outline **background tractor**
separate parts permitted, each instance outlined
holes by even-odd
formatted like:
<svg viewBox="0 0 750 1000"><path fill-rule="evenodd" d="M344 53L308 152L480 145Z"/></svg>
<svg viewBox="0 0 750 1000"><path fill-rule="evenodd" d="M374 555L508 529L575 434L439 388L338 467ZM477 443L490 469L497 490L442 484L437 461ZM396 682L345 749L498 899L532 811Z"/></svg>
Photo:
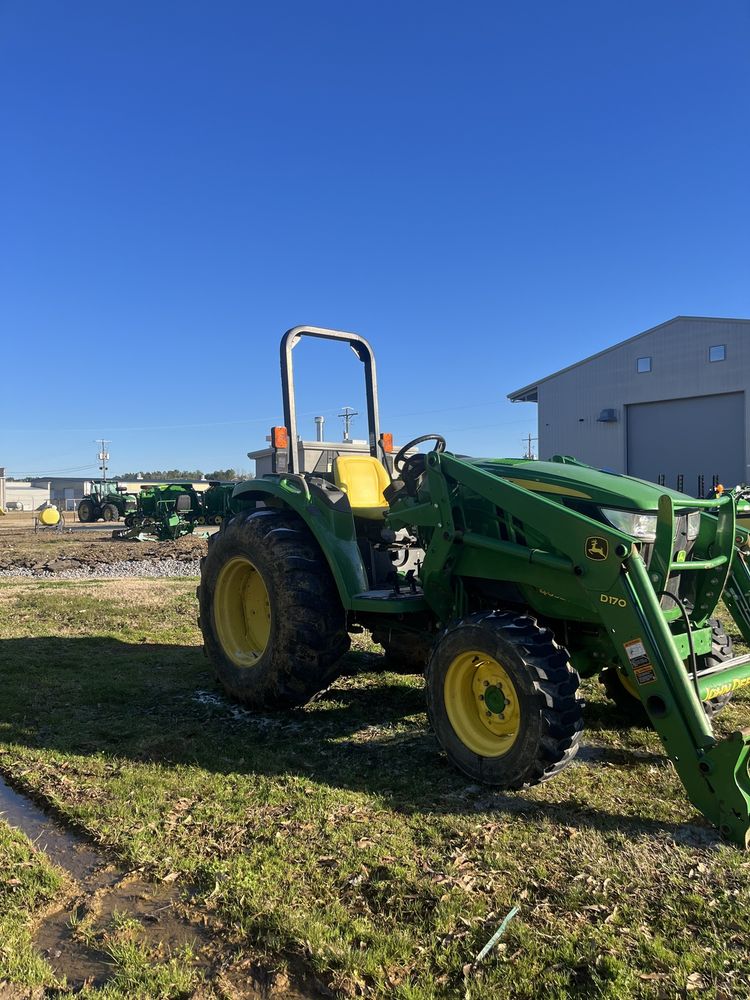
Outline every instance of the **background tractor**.
<svg viewBox="0 0 750 1000"><path fill-rule="evenodd" d="M94 482L90 493L84 496L77 506L77 514L79 521L85 523L94 522L98 520L113 521L126 517L127 513L135 508L136 504L135 495L127 493L124 489L115 488L114 484L103 482Z"/></svg>
<svg viewBox="0 0 750 1000"><path fill-rule="evenodd" d="M285 333L280 348L285 427L271 429L272 471L233 489L232 514L210 540L199 587L200 619L206 651L227 691L257 709L300 706L335 679L351 632L367 628L396 655L425 670L428 714L438 740L454 765L474 780L513 790L551 778L575 757L584 723L578 679L599 675L617 701L651 720L693 803L733 842L747 847L750 824L749 730L719 739L709 720L735 688L750 683L750 656L736 656L714 614L722 596L746 641L750 641L750 534L737 524L731 495L700 501L633 478L601 472L560 455L548 462L453 455L440 434L423 435L392 454L389 435L380 434L375 363L369 343L355 334L299 326ZM311 469L297 435L292 352L303 336L348 343L364 365L369 436L364 453L324 442Z"/></svg>

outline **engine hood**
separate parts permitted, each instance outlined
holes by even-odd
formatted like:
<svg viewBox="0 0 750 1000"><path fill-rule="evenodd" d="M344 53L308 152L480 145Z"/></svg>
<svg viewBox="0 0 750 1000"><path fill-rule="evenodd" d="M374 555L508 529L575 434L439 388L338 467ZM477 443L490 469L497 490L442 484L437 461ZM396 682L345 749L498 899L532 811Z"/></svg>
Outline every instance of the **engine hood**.
<svg viewBox="0 0 750 1000"><path fill-rule="evenodd" d="M672 498L676 509L690 508L693 498L687 495L637 478L601 470L569 459L545 461L517 459L498 459L476 458L464 460L485 471L533 491L564 502L573 500L593 502L597 506L656 512L660 496L667 494Z"/></svg>

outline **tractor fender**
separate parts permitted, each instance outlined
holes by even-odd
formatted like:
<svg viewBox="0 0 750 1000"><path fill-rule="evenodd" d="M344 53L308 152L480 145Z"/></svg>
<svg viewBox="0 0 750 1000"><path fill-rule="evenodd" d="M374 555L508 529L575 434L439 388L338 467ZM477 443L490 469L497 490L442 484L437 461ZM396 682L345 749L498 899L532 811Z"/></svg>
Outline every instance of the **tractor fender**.
<svg viewBox="0 0 750 1000"><path fill-rule="evenodd" d="M356 537L353 518L350 511L337 510L311 494L304 478L299 475L289 474L241 482L235 487L230 500L230 509L234 514L254 506L260 502L272 507L290 509L302 519L315 538L334 578L344 609L350 610L355 596L367 590L369 586L365 567Z"/></svg>

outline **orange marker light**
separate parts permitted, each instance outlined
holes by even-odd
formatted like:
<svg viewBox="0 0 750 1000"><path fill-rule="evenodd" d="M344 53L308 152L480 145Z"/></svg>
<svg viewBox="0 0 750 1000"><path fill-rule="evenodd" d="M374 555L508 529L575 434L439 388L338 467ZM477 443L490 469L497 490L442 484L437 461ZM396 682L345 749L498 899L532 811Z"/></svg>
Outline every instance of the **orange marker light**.
<svg viewBox="0 0 750 1000"><path fill-rule="evenodd" d="M288 449L288 433L286 428L282 426L276 426L271 428L271 443L273 448L280 449Z"/></svg>
<svg viewBox="0 0 750 1000"><path fill-rule="evenodd" d="M381 440L382 448L385 453L391 453L393 450L393 437L392 433L381 433Z"/></svg>

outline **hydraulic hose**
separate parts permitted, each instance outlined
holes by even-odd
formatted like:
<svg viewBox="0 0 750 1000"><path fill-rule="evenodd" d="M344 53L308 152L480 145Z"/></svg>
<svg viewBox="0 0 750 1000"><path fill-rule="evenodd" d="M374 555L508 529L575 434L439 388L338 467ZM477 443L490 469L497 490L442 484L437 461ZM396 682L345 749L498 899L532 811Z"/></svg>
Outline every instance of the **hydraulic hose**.
<svg viewBox="0 0 750 1000"><path fill-rule="evenodd" d="M678 607L685 624L688 643L689 657L694 688L699 701L702 705L698 679L697 660L696 656L688 611L683 601L676 595L668 591L664 590L658 593L658 597L667 597L672 599Z"/></svg>

